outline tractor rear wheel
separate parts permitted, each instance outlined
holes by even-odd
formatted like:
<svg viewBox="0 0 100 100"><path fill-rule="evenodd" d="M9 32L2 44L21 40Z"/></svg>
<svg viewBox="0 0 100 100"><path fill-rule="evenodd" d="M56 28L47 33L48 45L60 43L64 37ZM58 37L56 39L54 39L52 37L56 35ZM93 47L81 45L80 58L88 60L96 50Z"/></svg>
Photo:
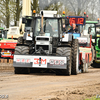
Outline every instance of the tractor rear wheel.
<svg viewBox="0 0 100 100"><path fill-rule="evenodd" d="M15 54L22 54L26 55L29 54L29 47L25 46L16 46L15 49ZM14 70L15 74L28 74L30 72L28 68L15 67Z"/></svg>
<svg viewBox="0 0 100 100"><path fill-rule="evenodd" d="M29 54L33 54L35 51L33 48L33 46L30 46L32 43L32 42L25 40L24 39L24 44L29 45L29 49Z"/></svg>
<svg viewBox="0 0 100 100"><path fill-rule="evenodd" d="M16 43L20 44L23 44L23 37L18 37L18 42Z"/></svg>
<svg viewBox="0 0 100 100"><path fill-rule="evenodd" d="M30 45L32 44L33 43L26 40L24 40L24 44L29 45Z"/></svg>
<svg viewBox="0 0 100 100"><path fill-rule="evenodd" d="M73 75L77 75L79 71L79 44L77 39L73 39L72 44L72 67L71 72Z"/></svg>
<svg viewBox="0 0 100 100"><path fill-rule="evenodd" d="M67 64L66 69L57 69L56 72L57 75L69 75L70 77L71 73L71 48L69 47L59 47L58 49L57 47L56 54L58 56L66 56L67 58Z"/></svg>

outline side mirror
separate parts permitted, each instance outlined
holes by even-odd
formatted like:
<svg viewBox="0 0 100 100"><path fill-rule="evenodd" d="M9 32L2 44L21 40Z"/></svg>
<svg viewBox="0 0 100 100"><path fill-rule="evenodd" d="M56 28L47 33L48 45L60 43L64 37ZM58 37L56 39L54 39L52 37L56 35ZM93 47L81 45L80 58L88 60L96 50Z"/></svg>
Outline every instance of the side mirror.
<svg viewBox="0 0 100 100"><path fill-rule="evenodd" d="M65 25L69 25L69 19L65 19Z"/></svg>
<svg viewBox="0 0 100 100"><path fill-rule="evenodd" d="M25 24L26 22L26 18L22 18L22 23Z"/></svg>

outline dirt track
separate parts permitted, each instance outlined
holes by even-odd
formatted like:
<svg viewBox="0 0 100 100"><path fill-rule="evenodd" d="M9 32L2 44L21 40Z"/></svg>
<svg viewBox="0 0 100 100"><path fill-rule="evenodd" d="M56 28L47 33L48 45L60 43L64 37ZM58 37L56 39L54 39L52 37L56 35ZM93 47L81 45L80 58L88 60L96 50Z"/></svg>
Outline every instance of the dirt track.
<svg viewBox="0 0 100 100"><path fill-rule="evenodd" d="M89 73L85 73L76 75L66 76L57 76L54 74L41 74L41 73L25 75L16 75L12 72L14 71L0 71L0 95L9 95L9 99L3 99L6 100L84 100L84 98L88 98L92 96L96 96L98 93L100 96L100 69L89 69Z"/></svg>

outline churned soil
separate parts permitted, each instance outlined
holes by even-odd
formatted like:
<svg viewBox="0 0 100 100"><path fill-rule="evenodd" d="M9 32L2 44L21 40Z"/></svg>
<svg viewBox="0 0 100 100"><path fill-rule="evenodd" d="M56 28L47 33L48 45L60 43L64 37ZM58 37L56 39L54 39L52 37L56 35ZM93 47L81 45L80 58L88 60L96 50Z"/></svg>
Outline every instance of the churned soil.
<svg viewBox="0 0 100 100"><path fill-rule="evenodd" d="M90 68L88 73L82 73L77 75L65 76L58 76L53 73L39 73L23 74L14 74L14 70L0 70L0 95L6 95L10 96L6 99L6 98L3 100L83 100L86 98L91 98L92 96L96 96L98 93L100 96L100 68L92 68L91 70Z"/></svg>

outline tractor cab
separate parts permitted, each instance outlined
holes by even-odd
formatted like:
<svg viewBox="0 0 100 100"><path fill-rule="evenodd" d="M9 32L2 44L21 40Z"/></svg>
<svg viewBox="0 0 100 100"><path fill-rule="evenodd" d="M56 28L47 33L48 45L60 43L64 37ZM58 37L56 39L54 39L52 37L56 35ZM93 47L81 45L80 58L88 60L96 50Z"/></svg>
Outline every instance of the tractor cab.
<svg viewBox="0 0 100 100"><path fill-rule="evenodd" d="M29 31L32 32L32 28L34 20L35 19L31 16L26 16L26 19L25 17L23 23L25 23L25 31L24 29L25 32Z"/></svg>
<svg viewBox="0 0 100 100"><path fill-rule="evenodd" d="M98 24L98 21L86 21L86 23L84 27L84 31L91 35L92 35L92 40L93 46L95 43L95 35L96 37L95 33L96 35L95 30L95 25Z"/></svg>
<svg viewBox="0 0 100 100"><path fill-rule="evenodd" d="M7 38L7 31L3 29L0 29L0 39Z"/></svg>
<svg viewBox="0 0 100 100"><path fill-rule="evenodd" d="M44 17L43 26L43 32L45 33L44 36L58 37L58 31L59 33L58 28L59 30L58 26L59 28L58 23L58 21L61 25L61 20L56 18L48 18ZM41 28L41 18L36 18L36 24L35 29L34 36L39 36L42 29Z"/></svg>
<svg viewBox="0 0 100 100"><path fill-rule="evenodd" d="M36 23L33 31L34 31L33 34L34 32L35 44L36 42L35 47L35 51L36 51L40 51L41 47L46 53L47 54L51 54L56 52L56 48L57 48L60 41L60 38L62 38L62 18L58 17L60 18L56 17L43 17L43 19L40 18L42 17L37 17L35 21L34 19L35 23ZM37 52L39 53L41 52Z"/></svg>
<svg viewBox="0 0 100 100"><path fill-rule="evenodd" d="M31 45L32 44L31 41L35 42L33 44L35 47L35 53L41 53L36 51L40 51L41 47L43 49L42 51L44 50L46 54L49 54L56 53L56 49L61 42L68 42L69 40L69 38L71 42L71 39L67 36L63 37L62 24L62 18L65 22L65 24L69 24L67 20L64 17L64 19L59 15L57 15L57 11L43 11L43 14L34 16L27 16L21 20L23 21L21 22L25 23L25 31L23 39L27 42L27 40L29 44L29 41ZM71 36L73 35L68 35ZM42 11L41 12L42 14Z"/></svg>
<svg viewBox="0 0 100 100"><path fill-rule="evenodd" d="M85 17L79 16L67 16L65 17L69 19L69 23L71 27L70 28L68 31L68 34L73 34L74 38L77 39L75 38L80 37L82 32L82 28L85 24ZM73 29L72 25L75 24L76 25L76 29L79 31L76 32L70 32L71 29Z"/></svg>

